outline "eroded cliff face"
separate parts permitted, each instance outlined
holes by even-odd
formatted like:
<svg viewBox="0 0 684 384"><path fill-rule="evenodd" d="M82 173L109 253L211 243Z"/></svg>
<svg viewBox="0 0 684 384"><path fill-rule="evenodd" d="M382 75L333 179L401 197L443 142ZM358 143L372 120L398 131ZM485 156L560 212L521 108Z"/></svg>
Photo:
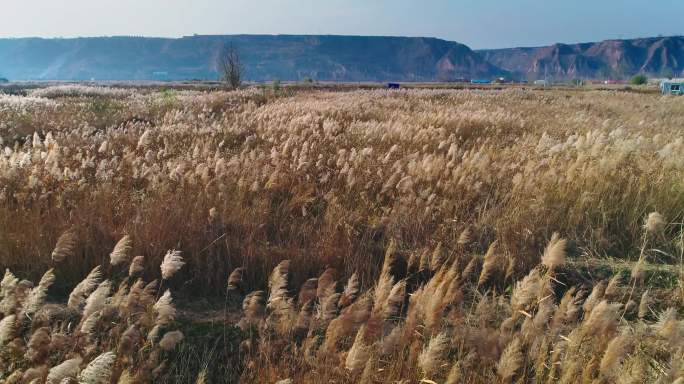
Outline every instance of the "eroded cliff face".
<svg viewBox="0 0 684 384"><path fill-rule="evenodd" d="M594 43L572 44L573 45L557 44L545 47L486 50L478 51L479 54L493 65L512 72L521 77L565 79L580 78L609 79L626 79L638 73L659 77L680 76L684 70L684 37L660 37L628 40L610 40Z"/></svg>
<svg viewBox="0 0 684 384"><path fill-rule="evenodd" d="M153 80L216 79L216 57L225 43L232 43L239 51L245 66L247 79L258 81L311 79L341 81L428 81L503 76L507 73L486 61L466 46L458 43L431 38L341 36L246 35L227 36L194 36L175 39L132 37L108 37L65 39L0 39L0 74L14 80L91 80Z"/></svg>

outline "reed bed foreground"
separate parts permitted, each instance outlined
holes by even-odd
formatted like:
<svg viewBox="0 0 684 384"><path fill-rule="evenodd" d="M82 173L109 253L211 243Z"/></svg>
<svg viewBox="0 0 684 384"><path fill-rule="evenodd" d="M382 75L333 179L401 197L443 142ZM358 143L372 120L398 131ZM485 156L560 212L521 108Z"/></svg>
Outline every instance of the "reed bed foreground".
<svg viewBox="0 0 684 384"><path fill-rule="evenodd" d="M683 381L684 323L681 318L684 305L682 217L684 210L684 136L679 124L684 102L677 98L603 91L413 91L297 92L254 90L235 92L152 91L70 86L35 90L25 96L0 96L0 265L7 268L0 292L0 379L10 382L311 382L326 379L332 382L603 382L666 383ZM191 335L197 324L173 303L201 297L218 298L218 315L201 346ZM578 266L608 260L608 271ZM630 268L609 267L618 258Z"/></svg>

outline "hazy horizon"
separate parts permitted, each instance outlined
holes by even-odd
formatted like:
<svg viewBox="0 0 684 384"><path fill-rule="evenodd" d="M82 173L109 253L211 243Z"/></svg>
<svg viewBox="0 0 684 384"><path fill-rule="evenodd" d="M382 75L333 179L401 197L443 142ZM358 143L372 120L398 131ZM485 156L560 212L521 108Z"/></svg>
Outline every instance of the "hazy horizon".
<svg viewBox="0 0 684 384"><path fill-rule="evenodd" d="M684 2L673 0L660 0L658 6L644 7L641 0L609 0L600 2L579 0L569 3L553 3L543 0L519 0L513 4L500 0L464 0L460 1L430 0L419 3L409 0L378 0L371 2L360 0L332 0L324 2L312 0L264 0L258 1L236 0L225 1L209 0L148 0L143 3L135 0L102 1L68 0L59 3L48 0L13 0L3 6L3 22L0 26L0 38L18 38L27 37L60 38L113 36L138 36L175 38L194 35L333 35L433 37L465 44L475 49L542 46L557 43L573 43L632 38L681 35L684 28L679 27L678 15L684 13Z"/></svg>
<svg viewBox="0 0 684 384"><path fill-rule="evenodd" d="M410 38L434 38L459 43L466 44L461 41L433 36L422 36L418 35L414 36L406 35L386 35L382 34L374 35L346 34L332 34L328 33L316 34L301 33L303 34L283 33L249 33L203 34L194 33L189 35L169 36L145 35L94 35L72 36L0 36L0 39L76 39L99 38L111 38L124 37L158 39L177 39L196 36L340 36L363 37L387 37ZM667 37L684 37L684 34L672 34L668 35L658 34L660 35L634 36L577 41L556 41L552 43L532 45L517 45L497 47L489 47L479 48L470 46L474 50L503 49L520 48L537 48L555 44L564 44L568 45L586 43L597 43L602 41L619 40L628 40Z"/></svg>

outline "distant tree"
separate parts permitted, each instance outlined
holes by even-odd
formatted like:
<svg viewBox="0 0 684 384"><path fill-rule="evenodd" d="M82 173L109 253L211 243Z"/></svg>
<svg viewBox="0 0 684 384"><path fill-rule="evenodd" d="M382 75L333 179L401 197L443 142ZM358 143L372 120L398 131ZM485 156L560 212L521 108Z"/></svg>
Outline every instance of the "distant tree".
<svg viewBox="0 0 684 384"><path fill-rule="evenodd" d="M224 45L218 57L217 68L221 77L221 80L227 83L231 88L235 89L239 88L242 84L244 72L244 68L237 49L236 49L231 42L229 45Z"/></svg>
<svg viewBox="0 0 684 384"><path fill-rule="evenodd" d="M636 85L643 85L647 83L648 82L648 78L645 75L641 74L637 74L631 78L631 84Z"/></svg>

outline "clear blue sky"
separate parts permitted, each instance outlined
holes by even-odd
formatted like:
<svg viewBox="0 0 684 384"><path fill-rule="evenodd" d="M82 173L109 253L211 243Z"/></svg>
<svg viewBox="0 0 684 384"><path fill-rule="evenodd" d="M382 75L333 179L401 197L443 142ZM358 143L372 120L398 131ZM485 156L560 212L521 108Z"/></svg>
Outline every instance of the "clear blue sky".
<svg viewBox="0 0 684 384"><path fill-rule="evenodd" d="M60 37L117 35L174 36L197 34L329 34L429 36L462 42L474 48L486 48L542 45L558 42L583 42L607 39L684 34L684 0L355 0L2 0L0 7L0 37Z"/></svg>

